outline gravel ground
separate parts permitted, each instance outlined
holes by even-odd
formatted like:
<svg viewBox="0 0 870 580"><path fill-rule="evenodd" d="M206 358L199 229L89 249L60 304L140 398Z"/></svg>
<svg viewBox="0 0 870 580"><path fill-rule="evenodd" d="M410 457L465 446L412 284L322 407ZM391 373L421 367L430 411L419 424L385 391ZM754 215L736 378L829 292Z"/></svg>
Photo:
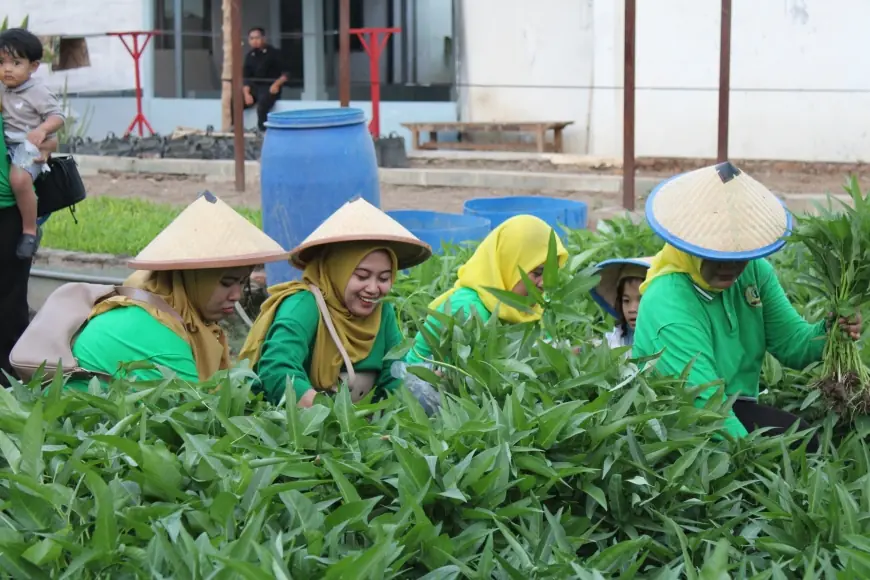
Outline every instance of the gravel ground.
<svg viewBox="0 0 870 580"><path fill-rule="evenodd" d="M233 183L209 182L199 178L164 175L144 176L140 175L103 173L98 175L83 177L89 196L137 197L167 203L185 205L191 201L202 191L207 189L228 203L241 206L260 207L259 184L247 184L245 193L236 192ZM386 210L411 209L461 213L464 200L477 197L496 197L511 194L502 190L467 188L404 186L381 184L381 205ZM616 196L597 193L583 193L548 191L521 192L522 195L541 195L569 198L588 202L592 210L620 203Z"/></svg>

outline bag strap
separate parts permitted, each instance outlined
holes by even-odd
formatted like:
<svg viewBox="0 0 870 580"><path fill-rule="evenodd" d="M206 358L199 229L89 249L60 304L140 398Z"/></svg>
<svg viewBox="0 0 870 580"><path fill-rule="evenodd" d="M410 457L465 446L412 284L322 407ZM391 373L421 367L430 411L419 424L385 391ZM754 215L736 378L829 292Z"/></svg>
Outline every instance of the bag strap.
<svg viewBox="0 0 870 580"><path fill-rule="evenodd" d="M171 316L176 321L186 328L183 318L161 297L142 289L122 286L116 286L115 290L118 295L151 305L160 311Z"/></svg>
<svg viewBox="0 0 870 580"><path fill-rule="evenodd" d="M344 362L348 376L348 384L355 384L356 376L354 369L349 356L344 346L338 336L334 326L321 291L316 285L310 283L309 287L316 300L318 308L329 333L339 352Z"/></svg>

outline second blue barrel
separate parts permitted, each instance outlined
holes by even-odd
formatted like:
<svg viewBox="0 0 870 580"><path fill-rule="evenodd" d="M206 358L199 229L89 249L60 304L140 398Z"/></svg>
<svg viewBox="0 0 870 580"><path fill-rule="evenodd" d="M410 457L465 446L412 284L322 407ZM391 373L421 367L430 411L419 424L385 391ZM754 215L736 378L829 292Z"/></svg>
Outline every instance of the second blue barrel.
<svg viewBox="0 0 870 580"><path fill-rule="evenodd" d="M261 157L261 187L263 230L288 250L292 250L329 216L351 198L360 196L380 208L380 195L377 163L373 141L367 129L364 111L352 108L333 108L286 111L269 114ZM301 273L287 262L266 264L267 281L270 285L300 278Z"/></svg>
<svg viewBox="0 0 870 580"><path fill-rule="evenodd" d="M489 219L493 229L515 215L533 215L542 219L561 233L561 225L573 229L585 229L587 225L587 204L581 201L559 198L539 196L510 196L508 197L478 198L467 200L464 204L464 213Z"/></svg>
<svg viewBox="0 0 870 580"><path fill-rule="evenodd" d="M410 231L417 237L431 246L434 252L439 253L444 244L458 244L464 242L477 241L481 240L488 235L491 229L490 220L475 216L430 211L408 210L397 210L386 213Z"/></svg>

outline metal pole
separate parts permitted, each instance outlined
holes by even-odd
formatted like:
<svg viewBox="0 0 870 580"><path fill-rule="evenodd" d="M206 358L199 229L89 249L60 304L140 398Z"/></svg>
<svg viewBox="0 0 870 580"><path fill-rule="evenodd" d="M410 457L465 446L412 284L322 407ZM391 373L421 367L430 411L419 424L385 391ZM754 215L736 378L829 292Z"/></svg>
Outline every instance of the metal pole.
<svg viewBox="0 0 870 580"><path fill-rule="evenodd" d="M732 11L732 0L721 0L720 60L719 99L717 161L721 163L728 160L730 92L731 33Z"/></svg>
<svg viewBox="0 0 870 580"><path fill-rule="evenodd" d="M401 45L401 83L406 86L409 82L409 36L407 33L402 35L400 39ZM400 0L401 17L399 26L404 31L408 31L408 0Z"/></svg>
<svg viewBox="0 0 870 580"><path fill-rule="evenodd" d="M175 90L175 94L176 98L184 98L184 58L183 35L183 30L182 26L183 22L183 0L174 0L173 5L173 42L174 46Z"/></svg>
<svg viewBox="0 0 870 580"><path fill-rule="evenodd" d="M415 85L419 84L418 63L419 42L418 39L418 5L415 1L412 6L411 35L412 33L411 43L411 82Z"/></svg>
<svg viewBox="0 0 870 580"><path fill-rule="evenodd" d="M350 0L340 0L339 8L339 98L341 107L349 107L351 97L350 92Z"/></svg>
<svg viewBox="0 0 870 580"><path fill-rule="evenodd" d="M232 62L233 110L233 120L235 169L235 191L240 192L245 192L245 145L242 95L243 72L241 36L241 0L232 0L231 9Z"/></svg>
<svg viewBox="0 0 870 580"><path fill-rule="evenodd" d="M626 210L631 211L635 210L635 49L636 27L636 0L625 0L624 58L624 81L623 158L623 205Z"/></svg>

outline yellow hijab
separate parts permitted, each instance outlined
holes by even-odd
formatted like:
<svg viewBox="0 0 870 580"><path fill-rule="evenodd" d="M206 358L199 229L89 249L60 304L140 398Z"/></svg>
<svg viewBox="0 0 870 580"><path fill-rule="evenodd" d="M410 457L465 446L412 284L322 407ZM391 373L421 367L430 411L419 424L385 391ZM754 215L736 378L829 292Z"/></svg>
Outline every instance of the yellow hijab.
<svg viewBox="0 0 870 580"><path fill-rule="evenodd" d="M716 293L722 291L713 288L705 281L701 274L702 259L683 252L670 245L666 244L660 252L653 258L651 266L648 271L644 283L639 287L642 295L654 279L660 276L675 273L683 273L688 274L696 285L706 291Z"/></svg>
<svg viewBox="0 0 870 580"><path fill-rule="evenodd" d="M183 326L173 317L149 305L127 297L115 296L97 304L91 312L90 318L119 307L136 306L142 308L164 325L186 340L191 347L200 380L209 380L217 371L229 368L229 349L224 331L219 324L203 321L199 310L208 303L225 272L225 269L200 269L195 270L161 271L137 271L124 282L126 286L137 288L153 293L166 301L184 321Z"/></svg>
<svg viewBox="0 0 870 580"><path fill-rule="evenodd" d="M528 273L546 262L550 235L554 229L541 219L530 215L518 215L507 220L494 229L481 243L473 255L458 271L458 279L453 288L433 301L429 307L435 309L445 302L459 288L469 288L477 291L481 300L490 312L494 311L497 304L499 319L511 323L519 323L539 320L542 314L540 306L536 305L531 313L522 312L498 301L485 287L511 291L521 280L520 270ZM568 254L557 234L557 249L560 268L567 260Z"/></svg>
<svg viewBox="0 0 870 580"><path fill-rule="evenodd" d="M371 315L365 318L354 317L347 309L344 303L344 292L352 274L362 260L371 252L379 250L385 251L391 256L393 277L395 281L397 260L395 253L381 242L351 242L327 246L305 267L301 281L295 281L277 285L269 288L270 297L265 301L240 353L239 358L250 360L252 367L259 361L263 344L280 305L285 299L299 292L309 291L309 284L313 284L321 290L335 329L353 364L368 357L380 328L382 305L378 305ZM335 386L344 362L320 315L313 349L309 377L314 387L320 389L328 389Z"/></svg>

